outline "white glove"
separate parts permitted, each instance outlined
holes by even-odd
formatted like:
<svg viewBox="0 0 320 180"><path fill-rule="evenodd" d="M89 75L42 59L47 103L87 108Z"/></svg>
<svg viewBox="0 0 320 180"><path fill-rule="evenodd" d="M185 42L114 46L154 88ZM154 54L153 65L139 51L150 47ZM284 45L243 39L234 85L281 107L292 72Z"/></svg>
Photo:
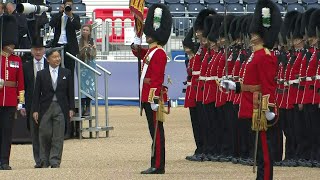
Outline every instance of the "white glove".
<svg viewBox="0 0 320 180"><path fill-rule="evenodd" d="M17 111L18 110L24 109L23 104L21 104L19 103L17 107Z"/></svg>
<svg viewBox="0 0 320 180"><path fill-rule="evenodd" d="M158 104L152 103L151 104L151 108L153 111L157 111L159 106Z"/></svg>
<svg viewBox="0 0 320 180"><path fill-rule="evenodd" d="M265 112L266 118L269 122L270 121L274 119L275 117L275 113L268 111Z"/></svg>
<svg viewBox="0 0 320 180"><path fill-rule="evenodd" d="M230 80L221 80L220 85L220 86L224 88L228 87L228 89L233 90L237 89L236 88L236 83Z"/></svg>
<svg viewBox="0 0 320 180"><path fill-rule="evenodd" d="M132 42L136 45L141 45L141 41L142 42L141 38L140 38L136 36L134 38L134 42Z"/></svg>

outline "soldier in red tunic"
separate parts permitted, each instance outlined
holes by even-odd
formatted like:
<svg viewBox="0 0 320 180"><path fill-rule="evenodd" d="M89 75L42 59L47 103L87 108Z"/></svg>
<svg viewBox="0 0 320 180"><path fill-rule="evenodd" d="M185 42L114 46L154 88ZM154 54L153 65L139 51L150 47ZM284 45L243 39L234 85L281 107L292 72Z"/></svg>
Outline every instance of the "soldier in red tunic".
<svg viewBox="0 0 320 180"><path fill-rule="evenodd" d="M305 89L303 97L303 101L305 113L305 120L308 125L306 130L308 134L309 145L309 149L311 150L310 162L313 167L320 167L320 130L319 132L320 123L319 119L320 113L320 104L319 100L320 94L320 85L319 87L320 75L319 71L320 63L319 38L320 23L319 19L320 15L320 10L314 10L310 16L305 18L307 22L309 19L307 35L310 47L309 52L307 57L306 82Z"/></svg>
<svg viewBox="0 0 320 180"><path fill-rule="evenodd" d="M259 131L257 160L258 168L257 179L273 179L273 161L270 148L271 143L270 140L270 134L272 131L266 129L271 128L269 124L276 120L277 112L275 106L275 96L276 84L275 79L277 72L277 60L270 53L269 49L272 49L280 31L281 19L281 15L279 10L275 3L269 0L259 0L257 3L252 21L250 26L249 31L251 37L250 41L252 46L253 51L244 68L244 75L243 82L235 83L229 80L222 80L221 85L237 91L235 92L241 92L240 97L240 101L239 118L244 119L252 119L252 130Z"/></svg>
<svg viewBox="0 0 320 180"><path fill-rule="evenodd" d="M192 91L192 80L191 82L192 76L193 68L195 60L196 46L195 42L193 42L194 31L193 28L191 28L182 43L184 48L185 53L187 54L189 59L187 67L187 81L186 86L187 84L185 95L185 99L184 106L185 108L189 108L189 110L191 121L193 132L194 137L196 145L196 149L193 155L189 156L186 157L187 160L192 160L199 152L201 144L199 144L200 140L198 139L200 138L199 131L199 124L196 106L196 102L194 98L191 97L195 97L195 92L197 91ZM194 95L190 94L194 92Z"/></svg>
<svg viewBox="0 0 320 180"><path fill-rule="evenodd" d="M17 43L17 35L18 33L16 20L14 16L8 15L3 15L0 19L0 24L3 23L0 30L2 39L0 38L2 50L1 48L0 71L0 134L0 170L11 170L9 163L10 154L12 138L12 132L14 115L18 104L18 109L21 110L24 105L24 79L23 74L22 63L20 57L13 55L14 48ZM22 114L24 114L26 110L22 109Z"/></svg>
<svg viewBox="0 0 320 180"><path fill-rule="evenodd" d="M195 32L196 32L196 37L200 43L200 45L194 58L194 63L192 71L191 85L192 87L190 90L190 98L195 100L196 102L196 106L198 118L197 117L198 130L197 134L199 135L199 140L200 141L195 144L199 144L196 154L189 160L194 161L202 161L205 157L203 153L204 153L204 139L203 132L201 129L201 123L204 123L203 118L205 118L203 110L203 106L202 102L203 94L201 91L203 90L199 85L198 81L199 82L201 67L201 62L202 62L207 51L207 49L204 45L203 38L204 23L204 19L208 16L215 15L216 13L214 10L210 9L205 9L200 11L196 19L193 27Z"/></svg>
<svg viewBox="0 0 320 180"><path fill-rule="evenodd" d="M154 4L149 8L144 27L144 33L146 36L146 40L149 45L149 49L141 49L140 57L143 59L143 67L140 80L140 97L141 105L145 112L147 118L149 130L153 143L153 147L154 147L151 159L151 168L141 172L141 174L165 174L165 139L163 125L163 109L163 103L168 98L164 96L166 93L163 87L165 69L167 61L167 56L165 51L162 47L166 44L171 34L172 20L171 14L166 5L162 4ZM133 44L133 53L138 56L135 46ZM139 40L135 40L135 43L142 42Z"/></svg>

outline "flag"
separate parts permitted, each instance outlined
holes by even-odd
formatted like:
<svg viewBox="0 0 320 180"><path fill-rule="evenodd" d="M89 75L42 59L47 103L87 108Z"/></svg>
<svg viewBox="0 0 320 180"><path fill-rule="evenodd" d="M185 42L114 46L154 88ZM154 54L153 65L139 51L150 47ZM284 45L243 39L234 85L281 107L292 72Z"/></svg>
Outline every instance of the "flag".
<svg viewBox="0 0 320 180"><path fill-rule="evenodd" d="M130 0L129 6L130 12L134 15L135 25L135 31L137 36L140 37L142 36L143 32L143 21L144 21L143 17L144 10L145 0Z"/></svg>

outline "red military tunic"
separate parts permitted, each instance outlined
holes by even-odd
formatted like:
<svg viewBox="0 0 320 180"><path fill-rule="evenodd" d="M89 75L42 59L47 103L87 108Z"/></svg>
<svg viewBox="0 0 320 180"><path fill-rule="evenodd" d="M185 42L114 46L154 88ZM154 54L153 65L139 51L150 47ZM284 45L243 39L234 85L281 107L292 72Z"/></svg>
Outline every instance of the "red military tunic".
<svg viewBox="0 0 320 180"><path fill-rule="evenodd" d="M162 85L164 81L165 68L167 61L167 57L165 52L162 48L158 48L155 52L149 61L150 62L144 78L144 82L139 82L143 84L141 96L141 102L150 102L148 99L151 88L156 88L155 95L159 97L160 96L160 92L162 88ZM152 47L154 48L146 49L141 48L141 53L140 57L143 58L143 64L142 69L145 64L148 56L156 47ZM138 56L137 52L133 50L134 56Z"/></svg>
<svg viewBox="0 0 320 180"><path fill-rule="evenodd" d="M280 109L281 108L286 108L286 98L284 101L284 95L287 94L288 89L286 88L284 84L285 80L285 70L286 66L281 62L279 65L277 77L277 84L276 97L276 101Z"/></svg>
<svg viewBox="0 0 320 180"><path fill-rule="evenodd" d="M2 55L1 58L1 78L5 81L10 83L12 85L4 85L4 87L0 89L0 106L17 106L18 102L17 97L23 98L23 102L19 102L23 104L24 104L24 80L22 64L21 58L17 56L13 55L8 56L8 58Z"/></svg>
<svg viewBox="0 0 320 180"><path fill-rule="evenodd" d="M192 84L191 80L192 74L192 70L194 65L195 59L194 55L193 57L189 59L187 70L187 74L189 78L187 80L187 86L186 90L185 97L184 107L186 108L190 107L194 107L196 106L196 102L195 99L192 99L191 92Z"/></svg>
<svg viewBox="0 0 320 180"><path fill-rule="evenodd" d="M190 90L190 99L194 99L196 101L197 92L198 88L198 79L200 75L201 61L204 55L205 55L207 50L201 46L200 46L195 56L193 69L192 70L192 76L191 80L192 88Z"/></svg>
<svg viewBox="0 0 320 180"><path fill-rule="evenodd" d="M292 64L293 64L292 62L293 56L292 53L294 54L296 53L294 52L291 53L288 53L288 56L287 56L289 60L288 61L287 65L285 69L284 76L285 80L284 78L284 88L286 89L284 94L283 95L282 101L284 104L286 109L290 109L294 108L293 104L289 104L288 100L289 96L289 86L288 81L289 83L290 72L292 68Z"/></svg>
<svg viewBox="0 0 320 180"><path fill-rule="evenodd" d="M219 80L222 80L225 64L225 54L224 50L222 50L223 52L222 56L221 56L219 61L218 64L217 71L217 75ZM219 89L218 91L217 89L216 98L216 107L220 107L224 105L226 102L227 97L226 93L221 91L221 89Z"/></svg>
<svg viewBox="0 0 320 180"><path fill-rule="evenodd" d="M302 101L305 88L306 82L306 73L308 64L307 59L306 53L304 53L301 63L299 73L299 78L300 80L298 90L298 97L297 95L295 104L302 104Z"/></svg>
<svg viewBox="0 0 320 180"><path fill-rule="evenodd" d="M204 87L205 75L207 70L208 64L208 58L211 58L211 56L210 52L206 50L206 53L202 60L200 70L200 75L198 79L197 87L196 100L198 102L203 102L203 95Z"/></svg>
<svg viewBox="0 0 320 180"><path fill-rule="evenodd" d="M210 81L213 81L210 79L212 79L210 74L210 70L212 69L214 63L215 57L219 54L213 50L211 50L211 54L212 56L210 62L208 64L207 69L205 74L205 78L203 94L203 104L208 104L212 102L208 101L210 88Z"/></svg>
<svg viewBox="0 0 320 180"><path fill-rule="evenodd" d="M293 63L292 66L292 67L289 73L289 79L288 83L289 87L287 100L288 106L294 106L292 105L296 104L298 95L298 89L300 80L299 79L300 66L303 58L303 54L300 50L299 52L297 52L296 58Z"/></svg>
<svg viewBox="0 0 320 180"><path fill-rule="evenodd" d="M208 77L206 82L207 88L205 88L204 99L204 104L208 104L216 101L216 94L218 86L216 82L217 78L217 68L220 57L221 59L222 52L220 51L214 53L216 54L211 61L210 68L208 72Z"/></svg>
<svg viewBox="0 0 320 180"><path fill-rule="evenodd" d="M304 92L302 102L302 104L317 104L319 103L315 101L317 94L315 87L315 78L313 77L316 77L317 67L318 64L317 51L313 48L309 50L312 55L311 55L306 71L306 79ZM306 56L305 59L307 59Z"/></svg>
<svg viewBox="0 0 320 180"><path fill-rule="evenodd" d="M246 63L247 59L244 59L242 63L241 61L241 56L243 56L242 58L244 58L247 54L248 53L244 50L242 50L239 55L239 61L236 61L234 72L234 82L239 82L243 81L243 74L244 68L246 65ZM238 93L236 94L235 94L233 102L234 105L239 105L240 103L240 94Z"/></svg>
<svg viewBox="0 0 320 180"><path fill-rule="evenodd" d="M233 52L231 52L228 59L227 65L227 69L228 73L226 77L225 73L226 75L226 68L223 69L223 72L224 76L222 76L226 79L232 79L233 75L233 72L232 72L235 65L235 61L233 60L234 56L233 58ZM229 102L234 100L230 98L233 97L234 92L233 90L229 90L228 94L226 94L226 101Z"/></svg>
<svg viewBox="0 0 320 180"><path fill-rule="evenodd" d="M269 102L274 104L275 100L274 92L276 88L276 84L275 79L277 72L277 61L270 53L268 49L262 49L255 51L248 60L244 68L244 74L243 85L261 85L261 91L262 95L270 95ZM253 93L248 91L242 91L240 97L239 114L239 118L243 119L252 118L253 110Z"/></svg>

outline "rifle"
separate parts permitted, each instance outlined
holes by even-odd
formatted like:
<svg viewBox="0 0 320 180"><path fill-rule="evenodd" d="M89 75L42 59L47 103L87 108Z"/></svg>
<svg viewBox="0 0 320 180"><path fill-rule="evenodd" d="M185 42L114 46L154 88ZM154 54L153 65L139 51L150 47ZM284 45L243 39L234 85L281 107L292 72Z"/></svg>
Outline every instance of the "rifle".
<svg viewBox="0 0 320 180"><path fill-rule="evenodd" d="M223 26L224 24L224 30L225 46L224 44L225 50L225 76L227 80L228 78L228 50L229 46L227 28L227 13L226 2L224 2L224 18L223 22L224 20ZM229 91L229 88L227 83L226 85L226 93L230 92Z"/></svg>
<svg viewBox="0 0 320 180"><path fill-rule="evenodd" d="M3 51L2 53L3 46L2 41L3 43L3 32L2 34L3 30L3 21L4 17L3 14L1 18L0 16L1 21L0 24L1 22L0 28L1 32L0 33L0 42L1 40L0 45L0 58L1 56L0 63L0 87L1 89L4 85L4 81L1 76L2 64L2 57Z"/></svg>

